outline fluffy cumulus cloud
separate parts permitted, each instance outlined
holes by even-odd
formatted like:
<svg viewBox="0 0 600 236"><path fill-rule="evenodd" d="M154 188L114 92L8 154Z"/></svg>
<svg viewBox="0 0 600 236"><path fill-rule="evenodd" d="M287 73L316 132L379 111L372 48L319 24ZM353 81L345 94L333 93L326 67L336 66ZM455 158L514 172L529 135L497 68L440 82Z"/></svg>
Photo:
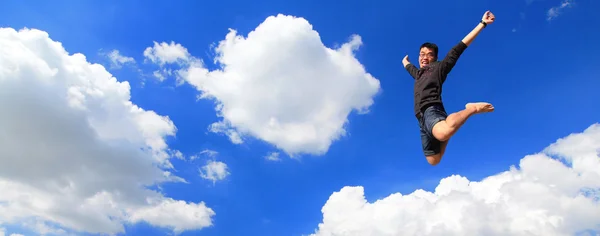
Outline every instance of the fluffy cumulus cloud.
<svg viewBox="0 0 600 236"><path fill-rule="evenodd" d="M333 193L322 209L323 221L313 236L404 235L563 235L575 235L583 232L600 231L600 124L594 124L582 133L572 134L547 147L543 152L524 157L520 162L520 168L512 167L506 171L486 178L479 182L455 175L442 179L434 192L418 190L407 195L396 193L372 203L366 202L363 187L344 187L338 192Z"/></svg>
<svg viewBox="0 0 600 236"><path fill-rule="evenodd" d="M190 57L190 55L186 48L181 45L174 42L169 43L163 42L162 43L154 42L153 47L149 47L144 50L143 55L149 60L162 66L169 63L183 63L187 61Z"/></svg>
<svg viewBox="0 0 600 236"><path fill-rule="evenodd" d="M201 166L200 174L202 178L209 180L213 182L213 184L217 181L224 180L230 173L226 164L222 162L218 161L210 160L202 167Z"/></svg>
<svg viewBox="0 0 600 236"><path fill-rule="evenodd" d="M359 35L353 35L338 48L329 48L323 44L318 33L306 19L290 16L278 15L269 17L245 37L237 34L236 30L231 30L215 48L216 56L214 60L219 69L209 70L201 60L182 52L188 52L176 44L156 43L150 50L167 46L180 53L170 57L149 53L148 60L155 61L161 66L165 63L179 61L186 65L174 73L179 79L192 85L200 91L200 98L214 99L218 116L223 118L210 126L210 131L226 134L233 143L242 143L246 137L254 137L272 144L290 155L301 154L309 154L320 155L326 153L332 143L346 134L344 126L347 122L348 115L353 111L362 114L367 112L380 88L380 82L367 72L364 67L356 58L354 52L363 44Z"/></svg>
<svg viewBox="0 0 600 236"><path fill-rule="evenodd" d="M164 137L175 135L176 128L169 118L136 106L130 100L130 88L128 82L119 82L102 65L88 63L82 54L69 54L59 43L50 39L48 34L39 30L0 28L0 133L0 225L19 225L40 231L55 232L73 231L112 234L124 231L124 225L143 221L158 226L171 228L178 232L211 226L211 217L216 213L202 203L186 202L168 198L146 187L169 181L184 181L170 173L172 166L169 160L175 151L169 149Z"/></svg>
<svg viewBox="0 0 600 236"><path fill-rule="evenodd" d="M155 41L153 47L148 47L144 50L143 54L147 61L157 64L162 68L153 72L153 76L162 81L163 81L168 77L173 75L173 69L167 66L170 64L176 64L182 66L187 64L192 58L187 49L180 44L173 42L168 43L164 42L159 43Z"/></svg>

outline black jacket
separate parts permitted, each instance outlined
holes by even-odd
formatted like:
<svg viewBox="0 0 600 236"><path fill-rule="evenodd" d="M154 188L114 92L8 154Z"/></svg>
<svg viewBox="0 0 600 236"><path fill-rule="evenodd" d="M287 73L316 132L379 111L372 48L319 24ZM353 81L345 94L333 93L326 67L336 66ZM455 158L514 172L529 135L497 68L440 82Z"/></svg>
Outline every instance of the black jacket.
<svg viewBox="0 0 600 236"><path fill-rule="evenodd" d="M416 116L418 117L422 110L428 106L434 104L442 104L442 86L445 81L447 76L454 66L460 56L468 46L461 41L457 45L453 47L442 61L433 62L423 68L419 69L412 64L408 64L405 68L415 80L414 87L414 111Z"/></svg>

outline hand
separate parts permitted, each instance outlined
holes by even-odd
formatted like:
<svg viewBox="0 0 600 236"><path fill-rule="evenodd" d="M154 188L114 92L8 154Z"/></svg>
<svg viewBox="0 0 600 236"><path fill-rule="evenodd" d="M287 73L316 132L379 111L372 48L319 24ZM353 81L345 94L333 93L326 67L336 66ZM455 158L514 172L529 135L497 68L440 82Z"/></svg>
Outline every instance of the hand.
<svg viewBox="0 0 600 236"><path fill-rule="evenodd" d="M407 55L403 58L402 62L405 66L410 63L408 57L408 55Z"/></svg>
<svg viewBox="0 0 600 236"><path fill-rule="evenodd" d="M489 25L490 24L494 22L495 21L495 17L493 13L490 11L486 11L483 16L482 19L482 21Z"/></svg>

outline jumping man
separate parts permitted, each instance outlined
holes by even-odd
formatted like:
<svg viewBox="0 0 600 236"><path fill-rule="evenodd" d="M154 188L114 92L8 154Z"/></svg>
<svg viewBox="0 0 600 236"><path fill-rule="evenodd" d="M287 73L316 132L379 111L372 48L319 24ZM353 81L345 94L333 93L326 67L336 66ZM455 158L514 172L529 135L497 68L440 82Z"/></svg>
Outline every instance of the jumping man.
<svg viewBox="0 0 600 236"><path fill-rule="evenodd" d="M482 113L491 112L495 109L492 104L483 102L471 103L467 103L464 110L448 115L445 110L442 101L442 86L450 72L460 56L482 30L488 25L494 22L495 17L490 11L486 11L478 25L455 46L451 49L442 61L437 61L438 57L438 48L436 44L426 42L420 46L419 63L420 69L409 62L408 55L403 58L403 64L408 73L415 79L414 88L414 111L420 126L420 131L423 151L429 164L436 165L440 162L449 140L471 115Z"/></svg>

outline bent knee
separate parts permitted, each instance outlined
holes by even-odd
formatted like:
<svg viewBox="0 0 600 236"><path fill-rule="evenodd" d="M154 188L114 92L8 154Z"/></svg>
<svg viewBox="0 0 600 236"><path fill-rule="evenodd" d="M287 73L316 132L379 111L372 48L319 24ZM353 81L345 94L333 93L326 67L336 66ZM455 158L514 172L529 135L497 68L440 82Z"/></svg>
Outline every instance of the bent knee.
<svg viewBox="0 0 600 236"><path fill-rule="evenodd" d="M440 154L442 153L434 155L426 156L427 161L430 165L434 166L440 163L442 155Z"/></svg>
<svg viewBox="0 0 600 236"><path fill-rule="evenodd" d="M452 134L451 129L444 123L440 122L434 126L432 130L432 133L435 138L441 142L444 142L449 140Z"/></svg>

